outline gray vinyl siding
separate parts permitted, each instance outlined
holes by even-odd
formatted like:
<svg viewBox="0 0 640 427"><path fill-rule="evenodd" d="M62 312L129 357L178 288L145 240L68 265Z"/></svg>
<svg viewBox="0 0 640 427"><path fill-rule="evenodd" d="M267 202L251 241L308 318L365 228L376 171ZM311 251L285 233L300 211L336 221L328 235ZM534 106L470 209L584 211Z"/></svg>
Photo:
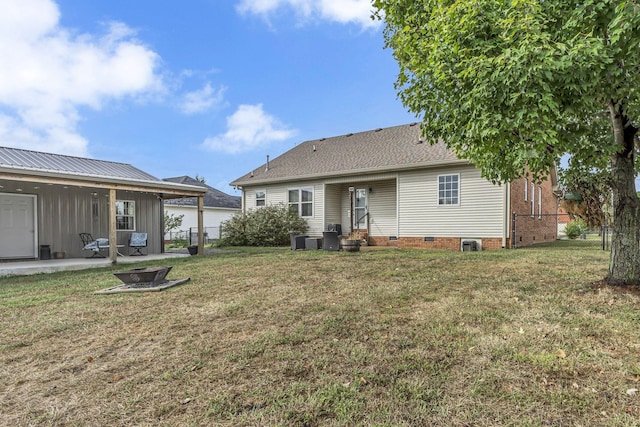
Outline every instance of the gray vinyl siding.
<svg viewBox="0 0 640 427"><path fill-rule="evenodd" d="M67 257L80 257L87 256L87 252L82 250L82 243L78 233L85 232L91 233L94 238L103 237L108 237L108 229L109 211L108 198L102 194L95 197L91 195L92 189L80 189L73 187L65 189L58 186L52 187L44 185L37 191L38 245L49 245L52 252L65 252ZM117 200L132 200L136 202L136 227L136 231L148 233L148 253L160 253L162 243L159 238L163 221L161 205L160 200L153 195L138 193L117 193ZM117 231L118 244L126 245L121 250L126 254L128 241L131 231Z"/></svg>
<svg viewBox="0 0 640 427"><path fill-rule="evenodd" d="M482 178L478 169L470 165L451 168L443 168L401 173L398 179L399 233L400 237L418 237L422 236L445 237L502 237L504 227L503 220L504 189ZM438 206L438 175L459 174L459 206Z"/></svg>

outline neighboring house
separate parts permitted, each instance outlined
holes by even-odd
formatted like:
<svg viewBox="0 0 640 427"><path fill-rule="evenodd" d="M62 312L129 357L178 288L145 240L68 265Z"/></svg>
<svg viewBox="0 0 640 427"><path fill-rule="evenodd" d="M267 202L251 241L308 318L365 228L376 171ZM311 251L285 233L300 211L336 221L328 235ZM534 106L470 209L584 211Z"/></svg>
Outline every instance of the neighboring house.
<svg viewBox="0 0 640 427"><path fill-rule="evenodd" d="M556 217L557 202L553 191L556 184L555 170L550 175L550 179L538 185L525 178L499 187L482 178L480 170L465 160L457 158L442 142L432 145L422 140L420 127L417 123L328 138L307 141L230 183L241 189L243 209L247 210L270 204L285 203L299 213L309 224L309 235L321 236L330 224L341 224L343 235L356 228L367 235L369 244L376 245L461 250L463 242L475 240L481 249L497 249L556 240ZM514 240L512 230L513 214L532 213L529 221L520 220Z"/></svg>
<svg viewBox="0 0 640 427"><path fill-rule="evenodd" d="M188 176L180 176L182 177L164 178L164 181L196 186L200 186L206 189L203 202L203 227L208 239L218 239L220 223L229 219L237 212L241 210L241 197L227 194ZM164 204L165 213L177 216L184 215L180 230L187 233L191 230L198 230L197 205L197 198L191 197L189 198L181 198L166 200ZM165 234L165 241L170 238L168 234Z"/></svg>
<svg viewBox="0 0 640 427"><path fill-rule="evenodd" d="M64 252L66 257L86 257L79 233L91 233L94 238L107 238L124 247L125 255L129 238L132 232L144 232L148 233L147 252L151 254L163 252L163 199L188 196L202 198L206 190L201 187L165 182L127 164L3 147L0 147L0 237L0 259L34 259L39 257L40 245L46 245L51 253ZM112 250L109 254L112 260L116 261L116 251Z"/></svg>

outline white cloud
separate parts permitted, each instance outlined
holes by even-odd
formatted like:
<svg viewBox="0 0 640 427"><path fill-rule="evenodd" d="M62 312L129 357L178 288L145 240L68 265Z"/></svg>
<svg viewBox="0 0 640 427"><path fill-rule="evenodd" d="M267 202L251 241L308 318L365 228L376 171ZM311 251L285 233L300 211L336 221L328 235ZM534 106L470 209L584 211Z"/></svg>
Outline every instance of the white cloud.
<svg viewBox="0 0 640 427"><path fill-rule="evenodd" d="M312 18L319 18L344 24L349 23L354 23L359 25L364 28L378 28L380 25L380 21L370 19L373 8L371 0L240 0L236 8L239 13L244 14L249 13L263 16L266 19L279 9L288 8L293 10L299 18L306 20Z"/></svg>
<svg viewBox="0 0 640 427"><path fill-rule="evenodd" d="M220 151L232 154L246 152L258 147L264 146L274 142L287 140L295 135L295 130L288 129L274 117L264 112L262 104L256 105L240 105L235 113L227 117L227 131L223 134L205 139L203 146L208 149L216 151Z"/></svg>
<svg viewBox="0 0 640 427"><path fill-rule="evenodd" d="M77 126L80 119L79 109L85 107L100 109L103 103L111 99L155 93L164 89L156 70L159 62L159 56L134 38L134 32L123 23L109 23L103 35L77 34L59 26L60 11L52 0L0 0L0 57L2 61L0 68L0 145L10 146L78 155L87 155L87 141L78 134Z"/></svg>
<svg viewBox="0 0 640 427"><path fill-rule="evenodd" d="M185 94L183 100L180 104L179 107L182 113L187 114L195 114L204 112L212 108L220 106L224 103L224 93L226 89L223 85L218 90L214 90L211 84L207 83L202 89L191 92Z"/></svg>

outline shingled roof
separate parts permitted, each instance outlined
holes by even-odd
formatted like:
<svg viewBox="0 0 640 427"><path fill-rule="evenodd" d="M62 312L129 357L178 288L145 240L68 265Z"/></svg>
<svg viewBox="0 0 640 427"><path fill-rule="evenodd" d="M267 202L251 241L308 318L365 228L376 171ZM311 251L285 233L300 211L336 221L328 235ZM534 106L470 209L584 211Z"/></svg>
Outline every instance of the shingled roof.
<svg viewBox="0 0 640 427"><path fill-rule="evenodd" d="M306 141L232 182L232 185L241 186L265 183L336 176L343 176L426 167L444 164L467 162L457 158L445 145L442 141L432 145L422 140L420 125L415 123L326 138Z"/></svg>
<svg viewBox="0 0 640 427"><path fill-rule="evenodd" d="M204 196L203 203L205 207L212 207L234 209L241 209L241 198L238 196L232 196L207 185L189 176L179 176L181 177L164 178L164 181L195 186L200 186L208 189ZM192 197L167 200L166 199L165 204L184 206L197 206L197 198Z"/></svg>

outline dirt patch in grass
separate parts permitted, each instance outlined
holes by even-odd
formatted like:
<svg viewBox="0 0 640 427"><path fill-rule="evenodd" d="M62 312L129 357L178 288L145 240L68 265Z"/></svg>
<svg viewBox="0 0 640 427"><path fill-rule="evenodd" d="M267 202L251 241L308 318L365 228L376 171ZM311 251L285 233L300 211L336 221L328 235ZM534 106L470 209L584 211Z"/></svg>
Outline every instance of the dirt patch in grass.
<svg viewBox="0 0 640 427"><path fill-rule="evenodd" d="M157 293L94 295L94 291L119 284L110 269L0 279L0 409L5 425L309 425L433 425L437 426L496 425L637 425L640 408L640 350L640 297L637 292L592 285L607 273L607 253L581 246L569 250L564 246L476 253L431 252L392 249L351 254L319 251L249 250L176 260L171 277L191 277L190 284Z"/></svg>

